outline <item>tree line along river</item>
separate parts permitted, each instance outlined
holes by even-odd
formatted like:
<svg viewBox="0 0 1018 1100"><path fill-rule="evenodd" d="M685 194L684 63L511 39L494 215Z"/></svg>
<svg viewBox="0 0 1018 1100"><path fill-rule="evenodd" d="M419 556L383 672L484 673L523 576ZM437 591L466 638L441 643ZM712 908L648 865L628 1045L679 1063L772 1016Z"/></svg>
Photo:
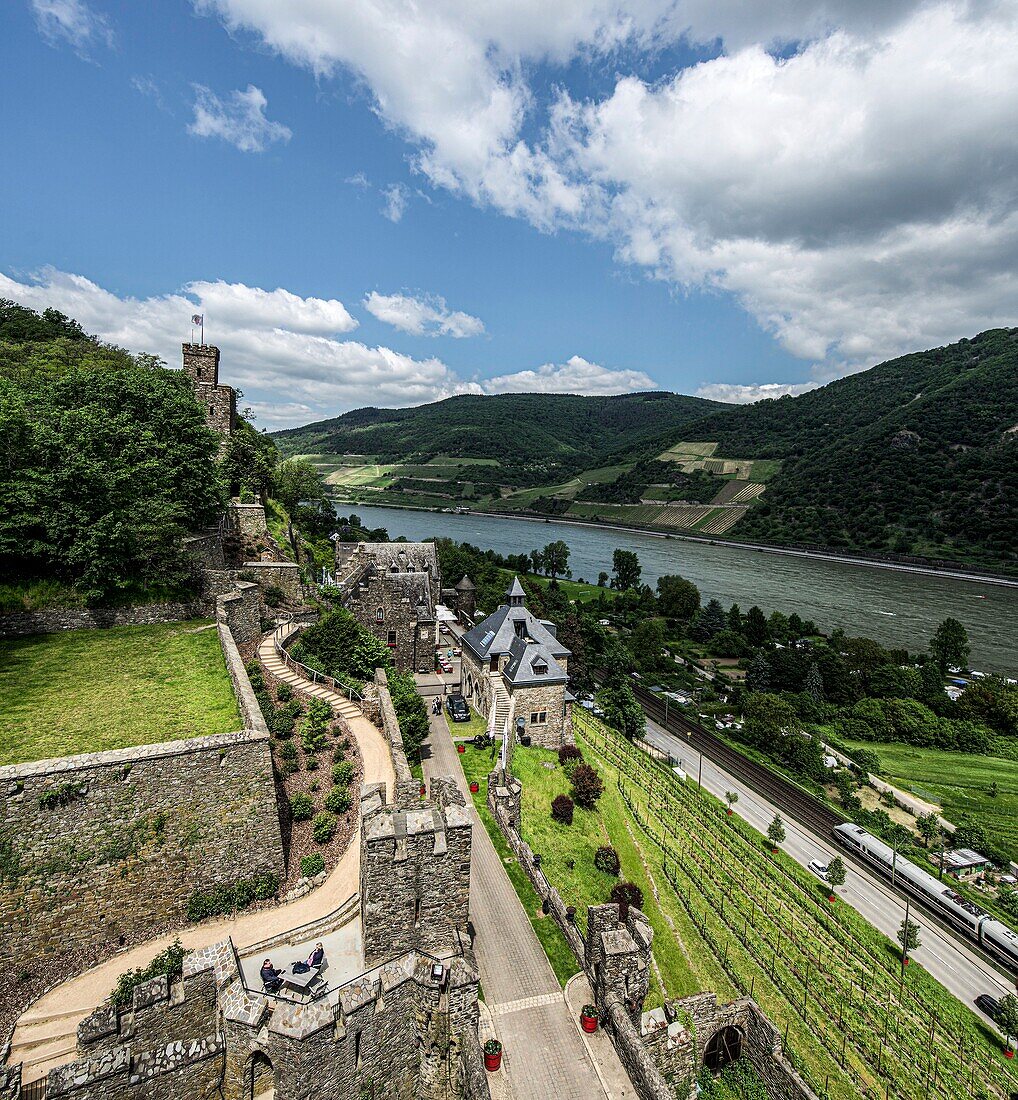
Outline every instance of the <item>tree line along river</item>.
<svg viewBox="0 0 1018 1100"><path fill-rule="evenodd" d="M930 575L802 556L785 556L746 548L693 542L634 531L478 514L458 514L339 504L339 514L357 513L367 528L385 527L391 536L417 541L433 537L447 537L505 554L527 552L561 538L571 547L569 563L574 578L595 582L600 571L610 572L613 551L619 547L637 552L642 566L642 580L653 587L660 575L679 574L697 584L705 601L715 597L725 605L737 602L744 611L756 603L768 614L775 610L812 619L826 632L837 628L916 652L922 650L938 624L949 615L962 621L970 635L972 668L1012 676L1018 667L1015 640L1018 635L1018 589L941 574Z"/></svg>

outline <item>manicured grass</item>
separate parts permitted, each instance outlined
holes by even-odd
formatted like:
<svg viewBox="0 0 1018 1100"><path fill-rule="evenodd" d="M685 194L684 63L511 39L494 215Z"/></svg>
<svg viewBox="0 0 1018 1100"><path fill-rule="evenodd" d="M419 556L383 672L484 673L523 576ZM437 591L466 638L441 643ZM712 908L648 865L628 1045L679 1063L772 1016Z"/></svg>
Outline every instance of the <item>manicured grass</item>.
<svg viewBox="0 0 1018 1100"><path fill-rule="evenodd" d="M615 599L620 595L619 591L604 587L600 587L595 584L581 583L577 581L562 579L557 579L557 586L568 599L585 601L596 600L602 595L607 599ZM549 577L527 574L524 578L527 582L546 588L552 583ZM507 570L506 577L510 576Z"/></svg>
<svg viewBox="0 0 1018 1100"><path fill-rule="evenodd" d="M241 722L216 631L202 621L75 631L0 642L0 714L4 715L0 751L0 765L228 732L241 728Z"/></svg>
<svg viewBox="0 0 1018 1100"><path fill-rule="evenodd" d="M453 722L446 708L443 712L452 736L455 740L469 740L487 732L487 720L471 708L469 722Z"/></svg>
<svg viewBox="0 0 1018 1100"><path fill-rule="evenodd" d="M894 743L845 742L846 747L868 749L877 753L882 771L890 782L921 797L940 803L946 819L956 823L966 815L985 829L988 838L1013 859L1018 858L1018 762L1001 757L944 751ZM989 794L992 783L998 784L996 797Z"/></svg>
<svg viewBox="0 0 1018 1100"><path fill-rule="evenodd" d="M540 899L526 874L512 853L486 805L487 777L497 761L498 746L483 750L467 745L459 758L468 781L477 780L480 790L472 796L476 810L503 864L517 894L525 909L560 984L564 987L569 978L578 971L579 967L562 933L554 919L542 913Z"/></svg>

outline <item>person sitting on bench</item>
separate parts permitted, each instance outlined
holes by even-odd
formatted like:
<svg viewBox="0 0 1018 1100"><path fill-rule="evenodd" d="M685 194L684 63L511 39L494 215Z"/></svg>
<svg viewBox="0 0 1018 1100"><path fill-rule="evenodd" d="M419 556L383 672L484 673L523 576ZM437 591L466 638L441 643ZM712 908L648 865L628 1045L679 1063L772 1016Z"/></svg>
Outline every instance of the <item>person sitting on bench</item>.
<svg viewBox="0 0 1018 1100"><path fill-rule="evenodd" d="M260 974L264 989L268 992L273 993L278 992L283 983L279 976L283 972L273 967L271 959L267 958L262 965Z"/></svg>

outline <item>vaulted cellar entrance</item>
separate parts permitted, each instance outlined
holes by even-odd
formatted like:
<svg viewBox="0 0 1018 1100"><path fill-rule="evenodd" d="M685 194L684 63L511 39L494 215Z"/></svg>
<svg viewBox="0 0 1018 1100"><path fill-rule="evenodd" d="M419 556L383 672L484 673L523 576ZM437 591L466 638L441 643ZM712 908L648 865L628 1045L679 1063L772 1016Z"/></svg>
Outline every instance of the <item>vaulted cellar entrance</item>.
<svg viewBox="0 0 1018 1100"><path fill-rule="evenodd" d="M737 1026L727 1026L722 1028L713 1035L706 1045L704 1053L704 1065L712 1072L718 1072L728 1065L736 1061L741 1055L743 1040L743 1034Z"/></svg>
<svg viewBox="0 0 1018 1100"><path fill-rule="evenodd" d="M273 1066L268 1057L260 1051L256 1051L252 1056L248 1064L247 1079L247 1097L251 1100L273 1100L275 1093L275 1083Z"/></svg>

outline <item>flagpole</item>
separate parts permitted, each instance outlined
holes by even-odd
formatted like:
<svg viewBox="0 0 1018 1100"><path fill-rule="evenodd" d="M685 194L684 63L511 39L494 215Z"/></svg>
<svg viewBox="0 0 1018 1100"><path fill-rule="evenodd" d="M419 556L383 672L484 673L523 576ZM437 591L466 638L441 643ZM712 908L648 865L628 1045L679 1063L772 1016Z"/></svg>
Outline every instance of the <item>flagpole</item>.
<svg viewBox="0 0 1018 1100"><path fill-rule="evenodd" d="M202 313L201 318L201 343L204 347L204 313Z"/></svg>

